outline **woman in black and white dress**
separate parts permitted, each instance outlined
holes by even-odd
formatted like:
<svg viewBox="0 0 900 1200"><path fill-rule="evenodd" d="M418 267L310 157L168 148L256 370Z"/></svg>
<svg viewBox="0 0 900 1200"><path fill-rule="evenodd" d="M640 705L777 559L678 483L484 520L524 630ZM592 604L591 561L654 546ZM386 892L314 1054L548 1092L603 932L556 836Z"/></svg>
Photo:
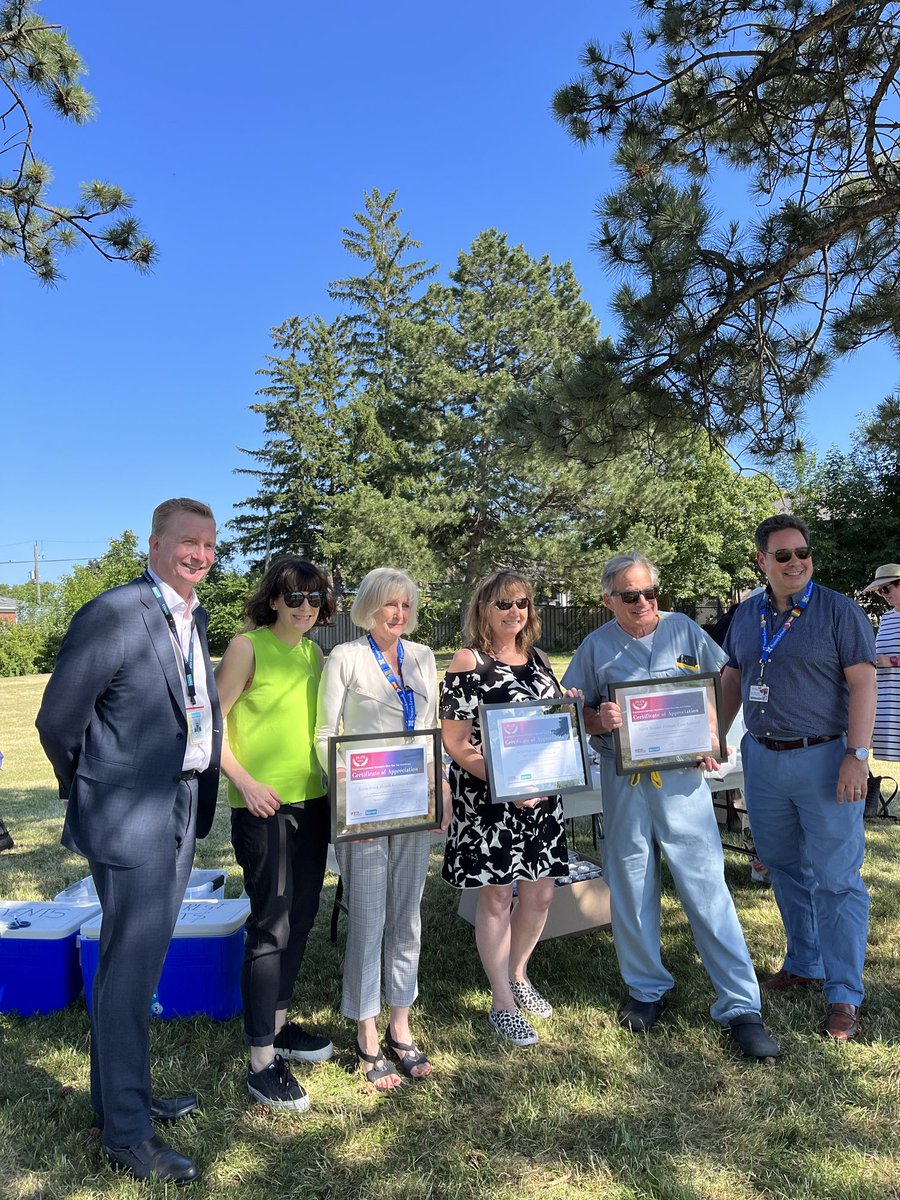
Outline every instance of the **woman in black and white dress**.
<svg viewBox="0 0 900 1200"><path fill-rule="evenodd" d="M468 610L465 633L467 647L455 653L442 687L440 710L444 746L452 760L449 775L453 806L442 876L456 888L480 888L476 918L476 944L492 990L491 1025L499 1035L520 1046L536 1044L538 1035L523 1013L549 1018L553 1009L530 982L527 971L529 958L543 930L557 877L568 875L568 860L561 799L541 796L510 803L494 803L489 793L477 710L479 703L505 703L557 697L562 694L544 654L532 646L541 631L529 583L514 571L497 571L480 583ZM518 903L510 916L514 883L517 887Z"/></svg>

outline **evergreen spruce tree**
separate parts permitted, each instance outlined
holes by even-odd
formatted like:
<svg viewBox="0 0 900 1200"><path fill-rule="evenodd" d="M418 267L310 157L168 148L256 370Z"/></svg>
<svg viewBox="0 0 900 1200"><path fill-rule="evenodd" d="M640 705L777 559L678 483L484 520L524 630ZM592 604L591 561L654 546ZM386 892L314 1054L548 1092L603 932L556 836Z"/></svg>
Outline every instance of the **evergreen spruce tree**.
<svg viewBox="0 0 900 1200"><path fill-rule="evenodd" d="M399 327L400 344L409 375L401 394L406 421L395 429L411 461L430 461L427 493L421 498L434 520L432 538L446 567L468 590L477 578L499 562L513 562L545 575L550 572L551 538L569 529L573 487L565 466L548 466L542 457L518 450L504 435L505 417L513 421L522 398L547 370L569 363L596 340L597 327L569 264L554 265L547 256L533 259L522 246L509 246L505 235L493 229L478 234L469 251L461 253L447 284L432 283L424 297L425 314L418 320L405 320ZM400 478L395 486L415 491L415 480Z"/></svg>
<svg viewBox="0 0 900 1200"><path fill-rule="evenodd" d="M269 557L284 553L300 554L315 560L321 559L331 503L354 487L363 472L361 461L368 433L365 404L355 389L353 360L341 322L326 323L319 315L307 318L291 317L272 332L274 348L283 353L269 356L260 374L270 380L257 394L265 398L250 407L264 418L267 440L259 450L242 450L260 465L237 470L258 480L258 493L235 506L242 511L231 522L237 545L244 554ZM335 551L328 562L333 574L340 578L340 560Z"/></svg>
<svg viewBox="0 0 900 1200"><path fill-rule="evenodd" d="M364 209L354 214L356 226L343 228L342 244L349 255L364 266L364 272L331 282L328 295L340 304L355 365L355 382L366 397L371 418L368 432L373 453L368 466L367 482L386 495L393 494L398 473L414 474L422 470L422 461L413 466L400 452L407 418L401 396L409 368L398 340L398 322L420 319L423 314L422 286L437 270L429 261L410 257L422 244L401 228L402 209L395 207L396 189L383 196L376 187L364 195Z"/></svg>

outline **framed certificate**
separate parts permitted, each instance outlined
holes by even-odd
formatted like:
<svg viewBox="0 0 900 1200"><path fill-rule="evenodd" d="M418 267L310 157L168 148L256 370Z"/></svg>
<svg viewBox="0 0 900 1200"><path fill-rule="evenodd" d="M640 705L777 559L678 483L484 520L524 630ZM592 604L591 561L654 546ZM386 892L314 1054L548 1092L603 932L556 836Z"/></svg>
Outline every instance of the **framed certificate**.
<svg viewBox="0 0 900 1200"><path fill-rule="evenodd" d="M331 842L336 843L431 829L440 826L443 815L443 786L440 729L430 729L368 735L347 735L329 738L329 790L331 805Z"/></svg>
<svg viewBox="0 0 900 1200"><path fill-rule="evenodd" d="M592 786L584 724L583 702L579 699L564 698L509 704L479 704L482 739L491 797L494 802L515 801L541 795L565 794L590 790Z"/></svg>
<svg viewBox="0 0 900 1200"><path fill-rule="evenodd" d="M719 724L721 684L718 672L700 675L610 683L610 699L622 709L623 725L614 731L617 773L621 775L658 770L696 766L701 758L708 757L721 760L727 757L727 749Z"/></svg>

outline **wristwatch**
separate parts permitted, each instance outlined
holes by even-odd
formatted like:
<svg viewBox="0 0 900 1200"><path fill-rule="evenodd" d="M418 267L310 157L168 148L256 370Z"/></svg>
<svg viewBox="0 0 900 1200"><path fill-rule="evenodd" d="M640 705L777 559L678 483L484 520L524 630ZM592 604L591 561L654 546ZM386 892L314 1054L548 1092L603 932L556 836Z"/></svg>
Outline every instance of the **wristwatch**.
<svg viewBox="0 0 900 1200"><path fill-rule="evenodd" d="M846 750L846 755L854 756L858 760L862 762L868 762L870 752L867 747L854 748L848 747Z"/></svg>
<svg viewBox="0 0 900 1200"><path fill-rule="evenodd" d="M891 667L900 667L900 655L892 654L888 656Z"/></svg>

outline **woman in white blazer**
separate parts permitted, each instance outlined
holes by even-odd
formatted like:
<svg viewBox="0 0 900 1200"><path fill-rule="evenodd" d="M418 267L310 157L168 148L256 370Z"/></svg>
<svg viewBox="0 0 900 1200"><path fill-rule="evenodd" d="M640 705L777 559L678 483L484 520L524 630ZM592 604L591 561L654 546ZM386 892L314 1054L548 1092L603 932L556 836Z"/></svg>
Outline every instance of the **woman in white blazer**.
<svg viewBox="0 0 900 1200"><path fill-rule="evenodd" d="M356 1055L364 1077L379 1090L388 1090L403 1082L398 1071L410 1079L422 1079L431 1073L431 1064L415 1042L409 1026L409 1010L418 993L417 977L421 928L420 909L432 836L427 830L346 843L336 846L348 910L348 933L344 964L342 1014L357 1023ZM350 613L353 623L368 632L353 642L336 646L326 661L319 688L316 745L322 767L327 770L328 738L340 734L374 734L437 726L437 683L435 657L428 647L401 638L416 627L418 588L409 576L395 569L377 568L363 578ZM391 1013L384 1039L388 1053L396 1060L397 1068L387 1062L375 1022L382 1009L382 993Z"/></svg>

